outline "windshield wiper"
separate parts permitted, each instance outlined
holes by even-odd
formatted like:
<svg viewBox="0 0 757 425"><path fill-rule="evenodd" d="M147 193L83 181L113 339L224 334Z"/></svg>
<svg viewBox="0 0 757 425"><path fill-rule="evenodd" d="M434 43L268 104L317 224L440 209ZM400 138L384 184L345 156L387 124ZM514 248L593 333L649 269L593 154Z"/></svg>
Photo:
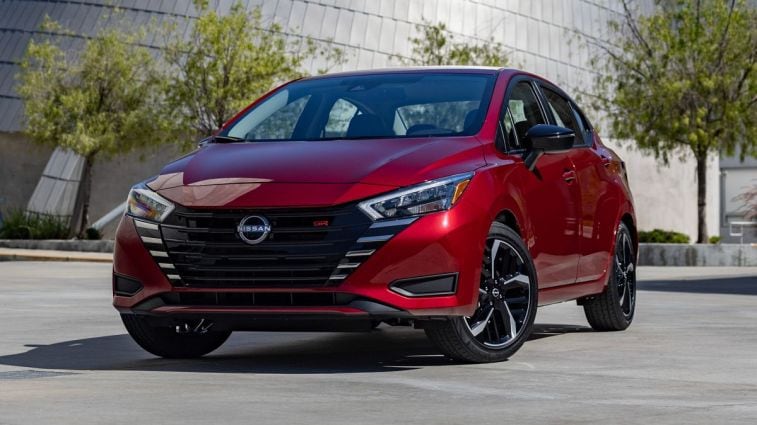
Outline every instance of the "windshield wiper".
<svg viewBox="0 0 757 425"><path fill-rule="evenodd" d="M227 136L215 135L210 137L212 143L229 143L245 141L244 139L237 137Z"/></svg>
<svg viewBox="0 0 757 425"><path fill-rule="evenodd" d="M198 144L198 147L201 148L209 144L214 143L231 143L243 141L245 140L241 138L228 136L213 135L201 140Z"/></svg>

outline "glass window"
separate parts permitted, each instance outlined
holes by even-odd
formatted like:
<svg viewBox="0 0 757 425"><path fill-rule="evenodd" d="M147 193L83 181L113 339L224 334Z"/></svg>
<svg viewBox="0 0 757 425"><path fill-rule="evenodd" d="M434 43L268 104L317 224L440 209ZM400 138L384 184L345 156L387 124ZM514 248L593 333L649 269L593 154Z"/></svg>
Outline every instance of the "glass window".
<svg viewBox="0 0 757 425"><path fill-rule="evenodd" d="M502 129L504 134L505 142L506 146L508 150L514 150L521 149L522 147L515 131L515 127L511 112L508 107L505 113L502 125Z"/></svg>
<svg viewBox="0 0 757 425"><path fill-rule="evenodd" d="M584 144L590 145L592 140L591 127L587 120L579 109L575 104L571 102L570 105L579 127L581 131L582 136L582 140L577 140L575 145Z"/></svg>
<svg viewBox="0 0 757 425"><path fill-rule="evenodd" d="M265 114L262 114L253 116L249 115L242 119L240 123L245 125L239 125L235 126L228 132L228 136L251 140L270 139L284 139L292 137L294 131L297 123L310 97L309 95L305 95L288 102L289 98L289 92L285 91L273 97L270 101L272 108L268 108Z"/></svg>
<svg viewBox="0 0 757 425"><path fill-rule="evenodd" d="M496 76L495 72L488 73L468 72L453 73L412 72L349 75L308 79L291 83L250 110L219 135L249 140L305 140L354 139L392 137L413 137L474 135L481 128Z"/></svg>
<svg viewBox="0 0 757 425"><path fill-rule="evenodd" d="M543 91L546 97L553 115L555 117L556 125L573 130L575 134L575 140L574 144L580 145L583 144L583 130L578 121L575 112L568 102L568 101L558 94L548 89L544 89Z"/></svg>
<svg viewBox="0 0 757 425"><path fill-rule="evenodd" d="M418 135L461 133L466 129L466 125L474 124L479 110L479 101L461 101L459 102L442 102L408 105L397 108L397 114L406 127L405 134L409 136Z"/></svg>
<svg viewBox="0 0 757 425"><path fill-rule="evenodd" d="M357 114L358 108L353 104L343 99L338 99L334 104L329 113L328 120L325 126L323 135L327 138L342 137L346 136L351 119Z"/></svg>
<svg viewBox="0 0 757 425"><path fill-rule="evenodd" d="M539 124L547 124L542 113L536 96L531 84L525 81L522 81L517 83L511 92L508 102L508 111L511 115L516 136L518 140L524 140L527 131L533 126Z"/></svg>

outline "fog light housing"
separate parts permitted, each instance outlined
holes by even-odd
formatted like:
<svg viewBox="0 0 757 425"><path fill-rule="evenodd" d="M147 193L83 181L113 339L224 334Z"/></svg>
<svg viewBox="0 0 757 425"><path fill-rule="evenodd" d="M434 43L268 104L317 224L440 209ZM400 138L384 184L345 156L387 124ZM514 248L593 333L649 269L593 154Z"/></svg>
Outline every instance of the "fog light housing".
<svg viewBox="0 0 757 425"><path fill-rule="evenodd" d="M411 278L394 281L390 286L391 291L407 297L426 297L452 295L456 294L458 273L446 274Z"/></svg>
<svg viewBox="0 0 757 425"><path fill-rule="evenodd" d="M134 295L141 291L143 287L142 283L137 280L114 274L113 277L113 291L115 295L120 296L124 296L129 297Z"/></svg>

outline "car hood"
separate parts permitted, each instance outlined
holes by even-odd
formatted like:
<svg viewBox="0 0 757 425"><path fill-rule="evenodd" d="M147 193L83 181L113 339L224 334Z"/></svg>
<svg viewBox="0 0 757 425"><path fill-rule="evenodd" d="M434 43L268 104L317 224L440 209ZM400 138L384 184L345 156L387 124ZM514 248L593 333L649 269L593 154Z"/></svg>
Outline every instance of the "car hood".
<svg viewBox="0 0 757 425"><path fill-rule="evenodd" d="M147 184L168 199L183 205L197 207L270 207L335 205L369 197L400 187L454 174L471 171L485 164L482 145L471 137L314 141L301 141L210 144L166 166L158 177Z"/></svg>

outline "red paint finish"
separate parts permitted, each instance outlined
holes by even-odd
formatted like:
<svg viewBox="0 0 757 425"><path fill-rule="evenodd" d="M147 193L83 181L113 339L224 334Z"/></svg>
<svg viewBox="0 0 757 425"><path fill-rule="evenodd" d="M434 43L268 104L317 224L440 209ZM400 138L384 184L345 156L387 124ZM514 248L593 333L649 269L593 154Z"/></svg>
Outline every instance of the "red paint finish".
<svg viewBox="0 0 757 425"><path fill-rule="evenodd" d="M431 178L436 178L469 171L485 164L481 147L474 137L450 137L441 139L427 138L309 141L303 142L284 141L256 143L211 144L182 160L182 178L163 185L161 189L183 185L209 185L230 178L251 180L259 182L309 184L353 184L357 183L394 186L404 186ZM282 163L282 152L286 152L286 162Z"/></svg>
<svg viewBox="0 0 757 425"><path fill-rule="evenodd" d="M198 209L245 209L330 207L360 201L403 187L446 176L472 171L476 173L459 201L449 210L422 216L383 245L337 286L312 288L214 288L215 292L294 292L311 293L334 292L357 295L411 315L424 316L470 315L476 307L485 239L491 223L499 217L512 215L536 265L541 304L559 302L599 293L606 284L616 231L623 216L635 222L633 205L620 158L603 144L595 132L591 145L540 157L533 172L524 167L522 152L506 152L496 147L500 113L507 87L515 75L539 78L516 70L491 70L478 71L498 74L482 128L475 136L363 140L211 144L169 165L148 186L177 204ZM125 312L162 293L201 292L201 289L173 287L137 235L132 217L125 216L118 228L113 272L141 281L145 288L133 297L114 296L114 306ZM228 306L161 306L152 312L165 315L185 313L276 314L318 313L340 315L367 314L358 307L330 306L247 308ZM393 292L389 286L394 280L457 272L457 289L453 295L409 297ZM329 228L330 222L314 221L312 226ZM461 72L458 68L433 72Z"/></svg>

